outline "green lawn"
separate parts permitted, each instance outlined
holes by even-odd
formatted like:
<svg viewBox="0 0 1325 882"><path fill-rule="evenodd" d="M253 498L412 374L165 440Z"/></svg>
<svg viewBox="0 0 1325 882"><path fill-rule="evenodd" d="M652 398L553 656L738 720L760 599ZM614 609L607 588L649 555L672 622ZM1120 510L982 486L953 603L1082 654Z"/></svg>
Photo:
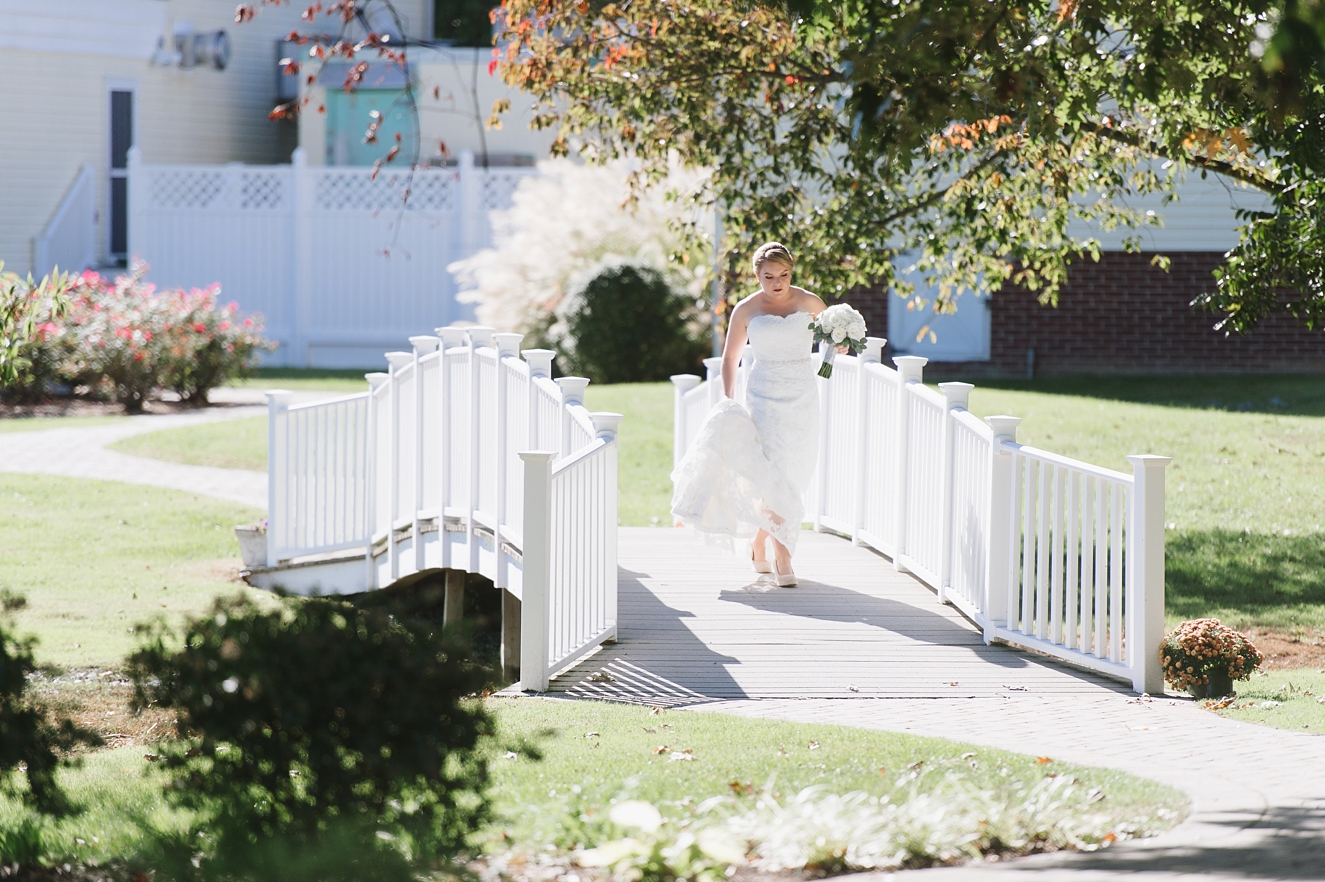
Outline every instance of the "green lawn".
<svg viewBox="0 0 1325 882"><path fill-rule="evenodd" d="M1230 718L1273 726L1279 728L1325 734L1325 670L1302 669L1298 670L1278 670L1255 674L1247 681L1235 683L1236 698L1230 705L1217 709L1219 714ZM1211 707L1218 707L1218 703L1206 703Z"/></svg>
<svg viewBox="0 0 1325 882"><path fill-rule="evenodd" d="M38 636L37 658L41 665L115 667L135 644L134 626L156 615L176 616L204 610L216 594L244 588L236 579L240 563L233 527L262 517L260 510L183 492L120 483L0 473L0 587L25 596L29 604L17 616L20 631Z"/></svg>
<svg viewBox="0 0 1325 882"><path fill-rule="evenodd" d="M268 421L266 416L219 421L151 432L133 436L109 445L111 449L127 454L194 465L263 471L267 470Z"/></svg>
<svg viewBox="0 0 1325 882"><path fill-rule="evenodd" d="M917 769L932 769L915 793L926 794L951 785L950 776L1000 796L1053 775L1072 777L1084 790L1097 787L1103 796L1090 804L1116 826L1133 825L1143 834L1157 833L1175 824L1186 813L1186 798L1173 788L1110 770L1080 767L937 739L828 725L801 724L678 711L655 714L648 708L590 702L532 699L490 700L498 724L497 751L490 761L496 820L477 837L490 853L565 851L578 844L593 845L604 832L601 822L613 801L627 797L651 801L671 820L685 820L706 798L743 795L734 805L751 805L751 792L766 785L783 801L809 785L821 785L834 794L860 790L882 797ZM61 821L39 823L42 851L59 860L106 861L134 856L145 842L143 821L165 832L185 829L187 819L166 807L160 795L161 777L141 747L102 751L87 757L82 767L62 773L62 779L85 813ZM0 831L17 831L34 817L12 800L0 798ZM538 749L543 759L507 758L505 747L523 742ZM671 760L672 749L694 759L681 762Z"/></svg>
<svg viewBox="0 0 1325 882"><path fill-rule="evenodd" d="M386 362L383 358L381 367L362 369L343 369L259 368L253 372L253 376L226 384L232 387L266 390L271 389L284 389L292 391L329 391L355 393L366 391L368 387L364 374L373 371L386 371Z"/></svg>

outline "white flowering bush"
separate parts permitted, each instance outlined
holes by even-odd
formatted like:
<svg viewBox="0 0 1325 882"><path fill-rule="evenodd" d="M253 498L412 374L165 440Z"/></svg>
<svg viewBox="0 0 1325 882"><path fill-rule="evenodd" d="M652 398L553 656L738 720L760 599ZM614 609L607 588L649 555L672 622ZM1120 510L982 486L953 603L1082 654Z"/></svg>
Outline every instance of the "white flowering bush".
<svg viewBox="0 0 1325 882"><path fill-rule="evenodd" d="M677 286L695 299L701 298L709 270L703 253L681 234L687 224L703 225L693 211L688 196L701 192L706 178L698 173L678 170L631 202L630 167L625 161L589 167L560 159L539 163L540 175L523 178L514 194L512 208L492 213L494 246L448 266L459 284L461 301L475 304L478 323L502 330L531 334L542 343L574 281L595 266L618 259L650 265L673 278Z"/></svg>

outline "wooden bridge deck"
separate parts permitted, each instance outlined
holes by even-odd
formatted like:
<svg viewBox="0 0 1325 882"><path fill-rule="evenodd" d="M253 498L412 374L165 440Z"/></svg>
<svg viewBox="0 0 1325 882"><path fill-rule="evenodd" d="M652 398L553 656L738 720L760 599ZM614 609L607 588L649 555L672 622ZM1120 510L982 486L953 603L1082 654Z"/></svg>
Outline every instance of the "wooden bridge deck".
<svg viewBox="0 0 1325 882"><path fill-rule="evenodd" d="M580 697L674 706L723 699L814 698L986 698L1024 692L1043 694L1130 694L1124 685L1022 650L984 644L978 630L952 607L939 604L933 591L909 575L897 574L887 559L836 536L806 532L801 534L795 563L800 585L778 589L768 576L758 577L746 562L682 529L621 528L619 535L619 642L605 647L552 680L551 691Z"/></svg>

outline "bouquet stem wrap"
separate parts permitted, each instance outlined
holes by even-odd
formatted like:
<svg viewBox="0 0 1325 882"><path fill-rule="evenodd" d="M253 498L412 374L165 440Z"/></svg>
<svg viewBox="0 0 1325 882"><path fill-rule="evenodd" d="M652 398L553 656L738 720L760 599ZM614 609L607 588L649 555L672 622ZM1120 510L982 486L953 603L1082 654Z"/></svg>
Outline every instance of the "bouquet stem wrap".
<svg viewBox="0 0 1325 882"><path fill-rule="evenodd" d="M838 346L846 346L858 353L865 349L867 328L863 317L858 311L846 304L836 304L826 308L808 325L814 336L814 343L825 344L823 360L817 375L826 379L831 377Z"/></svg>

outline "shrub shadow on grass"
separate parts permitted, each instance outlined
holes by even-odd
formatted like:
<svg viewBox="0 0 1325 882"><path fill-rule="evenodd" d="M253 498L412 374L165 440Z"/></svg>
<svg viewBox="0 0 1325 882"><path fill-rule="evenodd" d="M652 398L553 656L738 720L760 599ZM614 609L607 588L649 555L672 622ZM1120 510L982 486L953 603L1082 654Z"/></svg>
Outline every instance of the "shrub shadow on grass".
<svg viewBox="0 0 1325 882"><path fill-rule="evenodd" d="M1170 532L1166 545L1166 608L1169 615L1187 619L1213 615L1238 628L1257 626L1282 629L1305 626L1320 627L1325 625L1325 543L1319 533L1287 536L1226 530Z"/></svg>
<svg viewBox="0 0 1325 882"><path fill-rule="evenodd" d="M1325 384L1318 375L1230 375L1217 377L1201 376L1177 377L1081 376L1032 379L967 378L981 388L1070 396L1183 408L1309 416L1325 416Z"/></svg>

